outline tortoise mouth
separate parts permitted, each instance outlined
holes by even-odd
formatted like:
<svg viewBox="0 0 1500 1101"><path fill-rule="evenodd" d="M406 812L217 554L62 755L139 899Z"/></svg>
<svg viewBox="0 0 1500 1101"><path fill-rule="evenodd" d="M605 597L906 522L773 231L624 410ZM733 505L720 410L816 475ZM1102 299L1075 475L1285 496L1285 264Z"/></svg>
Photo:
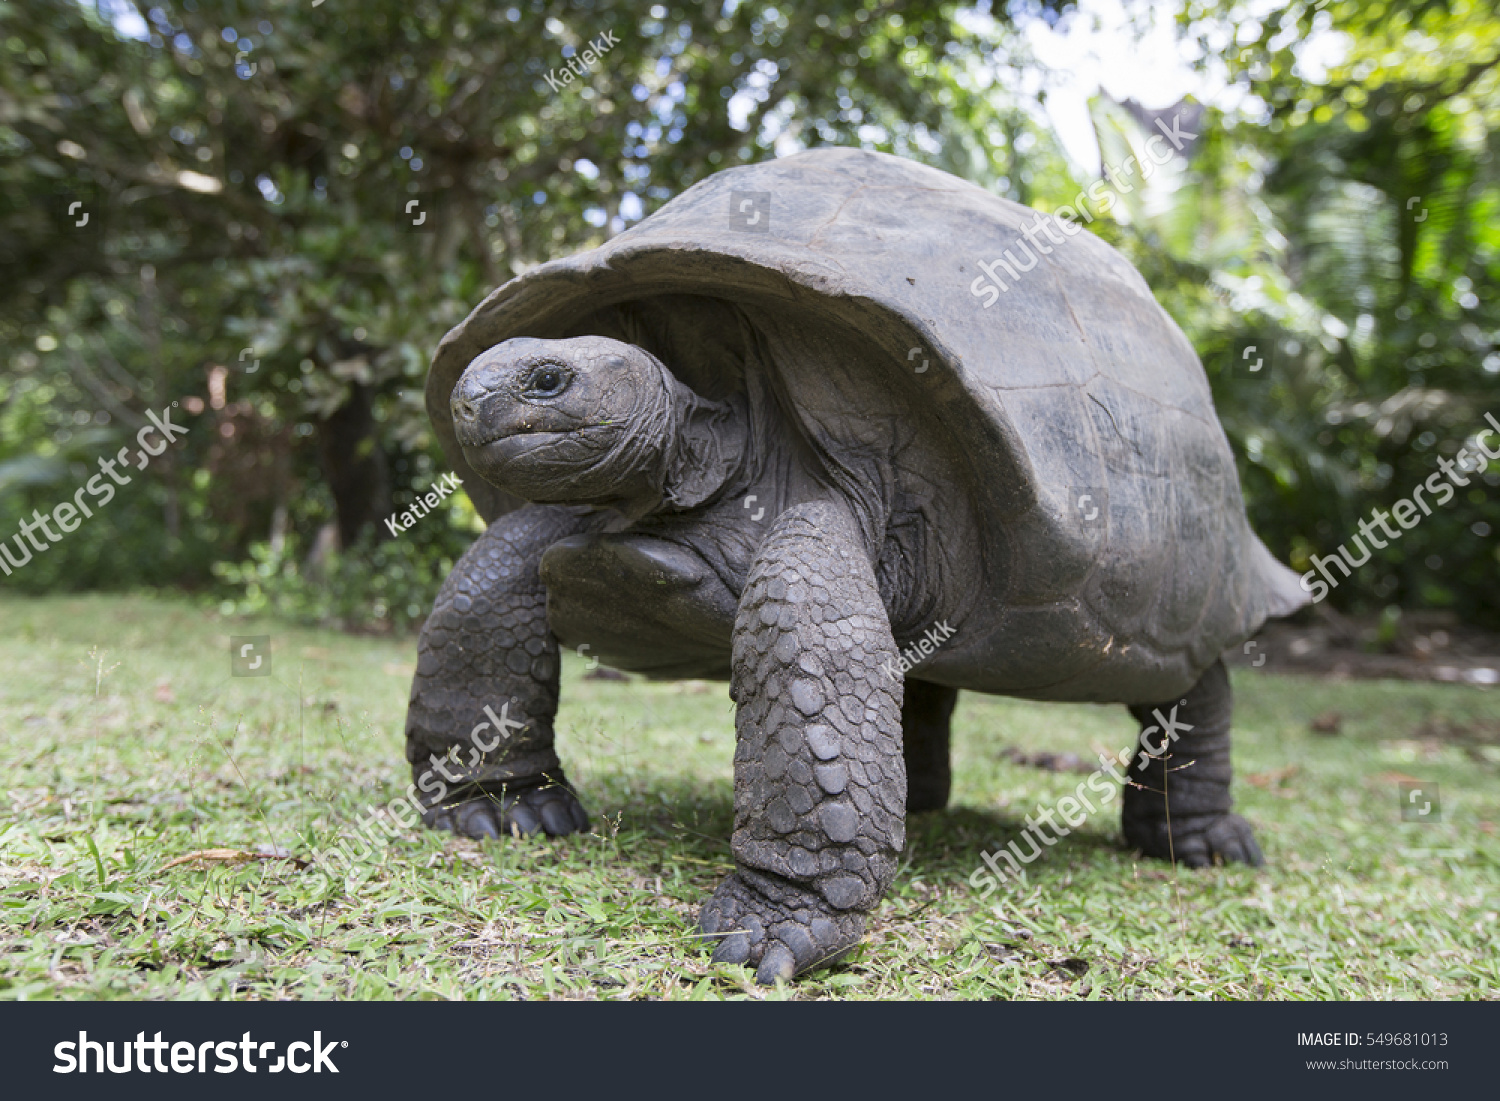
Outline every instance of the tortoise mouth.
<svg viewBox="0 0 1500 1101"><path fill-rule="evenodd" d="M487 437L481 441L461 443L464 451L488 466L499 466L530 456L538 451L578 435L577 430L522 430L507 432Z"/></svg>
<svg viewBox="0 0 1500 1101"><path fill-rule="evenodd" d="M523 499L534 503L608 505L615 508L617 501L638 496L639 473L630 462L621 463L622 425L617 422L581 426L569 429L516 429L487 439L483 444L462 444L463 457L483 481Z"/></svg>
<svg viewBox="0 0 1500 1101"><path fill-rule="evenodd" d="M466 449L478 450L488 448L493 444L512 439L525 438L567 436L577 432L580 428L562 429L563 430L522 427L515 429L506 429L484 434L459 430L456 435L461 446Z"/></svg>
<svg viewBox="0 0 1500 1101"><path fill-rule="evenodd" d="M519 460L539 458L545 461L566 463L577 460L580 455L546 454L551 448L571 442L589 451L608 445L600 437L620 429L618 422L587 424L564 429L549 429L524 427L509 429L472 440L460 439L460 445L471 462L494 470Z"/></svg>

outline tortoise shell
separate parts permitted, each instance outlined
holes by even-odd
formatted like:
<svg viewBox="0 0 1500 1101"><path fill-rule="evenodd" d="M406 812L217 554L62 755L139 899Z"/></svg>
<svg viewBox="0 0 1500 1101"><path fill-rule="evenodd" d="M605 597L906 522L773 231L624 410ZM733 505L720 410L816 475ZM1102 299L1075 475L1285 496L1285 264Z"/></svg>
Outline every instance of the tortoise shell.
<svg viewBox="0 0 1500 1101"><path fill-rule="evenodd" d="M427 380L427 406L442 446L482 515L490 520L521 504L469 470L454 435L448 398L465 367L480 351L514 336L556 338L594 333L631 341L658 356L686 385L715 400L760 387L801 442L825 460L832 483L865 500L868 515L937 483L962 490L963 507L924 517L977 544L979 577L959 579L972 601L969 628L943 661L943 683L1038 698L1156 702L1185 690L1223 651L1307 600L1293 573L1278 563L1249 528L1231 449L1215 414L1207 378L1191 345L1132 266L1111 247L1078 226L1037 231L1037 212L932 168L885 154L830 147L716 173L597 249L540 265L496 289L439 345Z"/></svg>

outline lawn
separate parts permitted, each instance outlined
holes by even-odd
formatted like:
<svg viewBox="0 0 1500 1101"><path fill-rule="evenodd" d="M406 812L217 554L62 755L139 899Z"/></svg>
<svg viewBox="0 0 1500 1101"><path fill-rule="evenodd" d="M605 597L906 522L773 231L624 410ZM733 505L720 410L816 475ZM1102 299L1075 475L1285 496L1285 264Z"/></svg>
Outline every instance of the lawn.
<svg viewBox="0 0 1500 1101"><path fill-rule="evenodd" d="M1135 729L1123 707L1046 705L963 694L957 711L953 807L909 822L906 860L863 945L845 965L768 993L741 967L712 965L690 935L697 906L731 867L733 712L724 684L592 681L571 654L565 664L558 748L596 822L594 833L562 840L469 841L401 828L350 876L322 874L306 860L406 786L401 731L416 642L222 618L182 599L92 596L35 600L0 595L0 764L7 782L0 834L0 998L562 998L1495 998L1500 995L1500 690L1388 681L1329 682L1237 669L1237 808L1256 826L1268 866L1177 872L1123 849L1113 804L1030 866L1027 879L981 899L968 882L984 851L1019 837L1023 816L1073 791L1082 776L1013 763L1003 749L1071 751L1087 759L1129 745ZM271 635L272 676L230 677L229 636ZM1413 778L1441 791L1440 820L1401 821L1398 782ZM215 848L272 858L173 860ZM1311 721L1332 711L1342 718L1338 734L1314 732Z"/></svg>

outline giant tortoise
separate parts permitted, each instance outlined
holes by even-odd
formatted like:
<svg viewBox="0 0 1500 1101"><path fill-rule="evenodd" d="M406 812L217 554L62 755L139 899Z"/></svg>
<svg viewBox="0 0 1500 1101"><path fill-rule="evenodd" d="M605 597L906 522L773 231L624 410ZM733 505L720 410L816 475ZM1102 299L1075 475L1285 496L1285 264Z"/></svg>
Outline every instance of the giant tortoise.
<svg viewBox="0 0 1500 1101"><path fill-rule="evenodd" d="M721 171L598 248L533 268L497 289L440 343L425 398L444 450L489 527L452 570L421 635L405 736L428 824L474 837L583 830L588 823L553 749L561 646L653 678L727 678L736 711L734 862L698 919L719 960L752 965L765 983L835 960L853 946L899 865L907 812L943 808L949 795L949 722L959 689L1044 700L1123 702L1143 724L1170 707L1175 761L1166 803L1164 739L1141 751L1122 799L1125 840L1148 855L1196 864L1262 859L1247 823L1230 812L1230 686L1219 655L1307 597L1249 528L1232 456L1195 351L1129 263L1096 237L929 167L879 153L836 147ZM470 733L499 706L504 730L473 749ZM1034 261L1013 273L993 263L1007 251ZM1006 285L985 284L980 261Z"/></svg>

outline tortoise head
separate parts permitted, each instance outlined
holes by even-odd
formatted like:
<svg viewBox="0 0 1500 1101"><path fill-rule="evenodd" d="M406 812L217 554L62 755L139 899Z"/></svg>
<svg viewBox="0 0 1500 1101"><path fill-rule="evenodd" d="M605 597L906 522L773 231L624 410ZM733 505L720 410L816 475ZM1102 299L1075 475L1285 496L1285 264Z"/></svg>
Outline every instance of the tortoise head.
<svg viewBox="0 0 1500 1101"><path fill-rule="evenodd" d="M451 394L452 421L466 461L487 481L532 503L608 505L635 516L653 511L671 497L684 423L702 401L679 383L658 359L636 346L596 335L561 339L513 338L489 348L470 362Z"/></svg>

